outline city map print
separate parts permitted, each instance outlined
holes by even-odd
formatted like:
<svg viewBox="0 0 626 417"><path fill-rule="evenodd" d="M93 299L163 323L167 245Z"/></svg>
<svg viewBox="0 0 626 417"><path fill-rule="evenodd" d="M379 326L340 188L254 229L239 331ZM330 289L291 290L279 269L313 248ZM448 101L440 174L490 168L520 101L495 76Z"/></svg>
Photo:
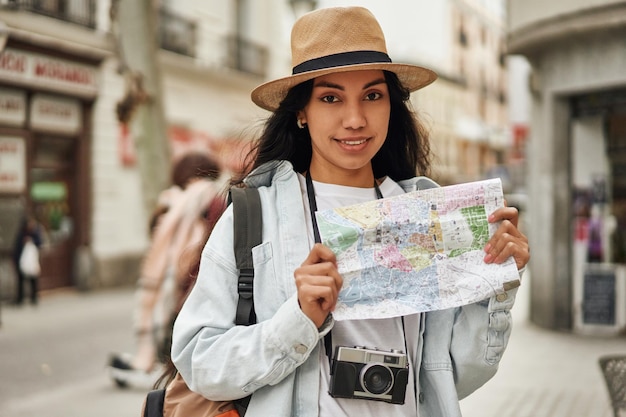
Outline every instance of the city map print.
<svg viewBox="0 0 626 417"><path fill-rule="evenodd" d="M501 182L498 178L412 192L356 205L316 212L321 241L336 253L340 275L345 279L333 317L337 320L393 317L460 306L480 301L513 288L519 285L519 273L512 257L503 264L486 264L483 260L485 253L483 249L499 225L487 222L488 215L504 204Z"/></svg>

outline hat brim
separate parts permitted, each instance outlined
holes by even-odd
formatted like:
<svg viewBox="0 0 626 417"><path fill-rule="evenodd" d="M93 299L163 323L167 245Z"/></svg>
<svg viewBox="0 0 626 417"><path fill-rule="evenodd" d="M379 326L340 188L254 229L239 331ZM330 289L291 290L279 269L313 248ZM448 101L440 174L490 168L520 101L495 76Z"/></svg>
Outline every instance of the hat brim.
<svg viewBox="0 0 626 417"><path fill-rule="evenodd" d="M276 110L291 88L303 82L331 73L344 72L360 70L385 70L395 73L404 87L413 92L430 84L436 80L438 76L434 71L420 66L406 64L386 63L370 63L366 64L358 64L327 68L290 76L267 82L255 88L251 94L251 98L254 103L265 110L272 111Z"/></svg>

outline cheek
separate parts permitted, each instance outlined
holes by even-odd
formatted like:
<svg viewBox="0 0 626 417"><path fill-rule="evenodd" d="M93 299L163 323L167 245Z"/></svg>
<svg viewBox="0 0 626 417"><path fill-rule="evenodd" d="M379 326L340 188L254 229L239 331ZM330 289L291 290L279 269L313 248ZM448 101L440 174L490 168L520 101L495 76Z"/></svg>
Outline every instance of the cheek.
<svg viewBox="0 0 626 417"><path fill-rule="evenodd" d="M368 125L380 135L384 138L387 136L390 121L391 111L389 103L382 103L371 109L367 114Z"/></svg>
<svg viewBox="0 0 626 417"><path fill-rule="evenodd" d="M382 140L385 140L387 136L389 129L389 117L382 117L377 119L376 120L376 130L379 136Z"/></svg>
<svg viewBox="0 0 626 417"><path fill-rule="evenodd" d="M311 138L311 142L314 147L320 143L323 136L323 135L320 128L315 125L311 126L310 124L309 126L309 134Z"/></svg>
<svg viewBox="0 0 626 417"><path fill-rule="evenodd" d="M329 113L329 115L322 117L318 115L314 116L309 116L307 119L309 133L313 142L320 141L326 139L332 135L334 123L335 123L333 117Z"/></svg>

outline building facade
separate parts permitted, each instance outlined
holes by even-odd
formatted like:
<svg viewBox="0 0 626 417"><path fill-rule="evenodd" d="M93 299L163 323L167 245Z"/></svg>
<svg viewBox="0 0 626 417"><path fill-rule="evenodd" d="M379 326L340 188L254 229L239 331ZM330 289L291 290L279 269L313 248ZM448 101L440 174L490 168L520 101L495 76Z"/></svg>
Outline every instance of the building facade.
<svg viewBox="0 0 626 417"><path fill-rule="evenodd" d="M142 189L132 139L117 116L118 105L125 97L127 81L119 70L120 63L109 17L110 1L83 0L61 1L24 1L0 2L0 20L6 24L7 43L0 55L0 246L1 255L0 294L7 299L14 290L13 269L9 260L18 223L26 211L35 214L46 230L46 244L41 253L42 270L41 289L74 286L89 288L135 282L138 266L148 243L147 216L142 207ZM228 166L229 149L262 114L249 100L249 91L270 75L275 60L266 46L275 43L276 31L270 20L261 19L250 25L251 16L263 16L276 6L276 1L163 2L159 7L158 61L162 74L163 96L171 159L190 149L202 149L216 154ZM290 12L286 3L281 11Z"/></svg>
<svg viewBox="0 0 626 417"><path fill-rule="evenodd" d="M532 247L531 320L543 327L568 330L588 334L626 334L626 238L626 54L626 3L622 1L576 0L545 2L522 0L509 0L509 53L525 56L531 66L528 88L531 92L531 111L528 150L529 232Z"/></svg>
<svg viewBox="0 0 626 417"><path fill-rule="evenodd" d="M8 44L0 56L0 168L0 246L1 256L0 295L12 293L12 274L8 259L17 220L25 211L35 212L48 230L48 243L43 252L43 289L70 286L93 288L134 282L143 253L148 245L147 217L142 204L142 187L132 136L117 114L128 93L128 79L119 71L121 64L114 22L110 21L112 0L31 1L17 0L0 2L0 18L8 27ZM191 148L209 150L231 168L242 157L236 139L249 137L267 114L250 103L250 91L261 82L291 73L289 34L297 13L293 3L313 7L360 5L370 8L379 20L386 35L390 54L395 60L425 65L439 72L440 80L413 95L411 100L431 129L434 155L433 175L441 184L482 179L506 156L508 132L506 80L507 70L503 59L504 17L502 0L449 0L434 2L402 1L404 14L380 1L338 1L296 2L285 0L163 0L158 2L158 63L162 77L163 101L171 159Z"/></svg>

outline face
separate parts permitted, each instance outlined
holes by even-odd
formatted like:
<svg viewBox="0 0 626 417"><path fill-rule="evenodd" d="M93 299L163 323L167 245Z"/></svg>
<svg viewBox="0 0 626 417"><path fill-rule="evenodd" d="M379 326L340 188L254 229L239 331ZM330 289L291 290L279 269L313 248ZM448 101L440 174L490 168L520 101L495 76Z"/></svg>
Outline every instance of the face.
<svg viewBox="0 0 626 417"><path fill-rule="evenodd" d="M372 187L374 178L370 161L381 147L386 139L390 114L390 103L389 94L383 71L377 70L366 70L330 74L315 78L311 97L308 103L298 116L301 121L307 124L312 142L311 175L316 181L361 187Z"/></svg>

